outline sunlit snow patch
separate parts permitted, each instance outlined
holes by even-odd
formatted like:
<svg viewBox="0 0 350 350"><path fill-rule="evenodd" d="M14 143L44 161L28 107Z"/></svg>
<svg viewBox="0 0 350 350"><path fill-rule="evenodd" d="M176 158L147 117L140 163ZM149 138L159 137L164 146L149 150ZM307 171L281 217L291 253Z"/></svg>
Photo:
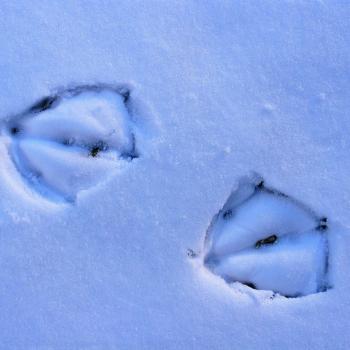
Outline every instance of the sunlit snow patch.
<svg viewBox="0 0 350 350"><path fill-rule="evenodd" d="M318 217L315 213L300 203L277 191L267 188L261 179L256 181L244 179L240 183L239 187L229 198L223 208L214 218L208 230L205 242L204 264L209 270L225 279L228 283L240 282L255 289L268 290L290 297L297 297L326 290L327 283L326 279L328 255L327 232L327 219Z"/></svg>
<svg viewBox="0 0 350 350"><path fill-rule="evenodd" d="M100 182L115 170L121 167L123 162L132 160L137 157L135 137L133 131L133 124L127 106L129 95L128 89L103 86L81 86L64 90L54 95L43 98L23 113L10 119L2 130L10 138L9 152L17 169L29 186L41 195L50 200L68 202L74 201L78 192L89 188Z"/></svg>

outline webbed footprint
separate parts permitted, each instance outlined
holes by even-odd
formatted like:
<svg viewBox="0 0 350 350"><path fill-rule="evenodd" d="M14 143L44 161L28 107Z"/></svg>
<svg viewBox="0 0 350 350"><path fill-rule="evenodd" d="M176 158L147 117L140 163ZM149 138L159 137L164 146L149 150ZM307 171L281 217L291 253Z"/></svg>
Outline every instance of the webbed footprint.
<svg viewBox="0 0 350 350"><path fill-rule="evenodd" d="M74 201L78 192L89 188L102 181L112 173L137 156L135 135L133 131L134 125L128 110L129 92L126 88L95 86L80 86L62 91L52 96L45 97L36 103L23 113L10 119L3 128L3 132L10 138L9 153L18 171L31 189L50 200L69 202Z"/></svg>
<svg viewBox="0 0 350 350"><path fill-rule="evenodd" d="M214 218L208 230L205 242L204 264L209 270L225 279L228 283L235 282L240 282L256 289L270 290L286 296L295 297L323 291L327 288L326 276L328 261L327 219L318 217L314 212L300 203L277 191L267 188L262 181L242 180L238 189L229 198L223 208Z"/></svg>

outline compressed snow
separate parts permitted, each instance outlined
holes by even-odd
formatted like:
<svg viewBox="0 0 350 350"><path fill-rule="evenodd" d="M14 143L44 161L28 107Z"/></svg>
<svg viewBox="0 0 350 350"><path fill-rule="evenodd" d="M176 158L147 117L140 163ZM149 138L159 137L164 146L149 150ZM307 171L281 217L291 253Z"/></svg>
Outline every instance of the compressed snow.
<svg viewBox="0 0 350 350"><path fill-rule="evenodd" d="M324 281L325 253L325 237L320 234L317 235L311 233L298 236L293 235L281 239L276 246L269 246L259 250L250 248L223 258L217 265L213 267L213 272L233 281L239 281L253 283L257 289L271 290L289 296L299 296L317 292Z"/></svg>
<svg viewBox="0 0 350 350"><path fill-rule="evenodd" d="M317 219L308 212L287 198L266 192L259 192L252 196L239 206L231 209L226 219L225 212L218 219L213 228L213 244L211 248L211 253L216 254L225 254L235 252L251 246L258 241L277 233L279 237L292 233L298 233L307 231L314 228L317 224ZM229 219L232 215L232 220Z"/></svg>
<svg viewBox="0 0 350 350"><path fill-rule="evenodd" d="M317 292L324 283L325 255L325 244L324 237L320 235L309 234L305 234L298 237L285 237L280 240L276 246L264 248L258 251L253 248L249 248L234 254L230 254L224 257L217 263L209 266L216 274L223 276L227 281L240 281L244 283L250 283L259 289L271 290L289 296L299 296Z"/></svg>
<svg viewBox="0 0 350 350"><path fill-rule="evenodd" d="M19 121L19 125L15 124L19 129L20 137L49 140L61 143L66 140L75 144L94 144L102 141L107 143L111 147L118 150L121 153L133 147L130 132L130 120L123 102L122 96L110 91L105 91L96 93L88 91L59 102L59 105L55 108L46 110L37 115L25 118L23 122Z"/></svg>
<svg viewBox="0 0 350 350"><path fill-rule="evenodd" d="M19 142L18 147L18 152L25 161L23 173L29 176L28 173L37 178L37 181L46 183L46 187L50 188L63 196L63 198L70 199L76 193L83 189L86 189L103 180L105 175L114 170L118 167L118 155L110 152L103 156L96 157L96 160L90 156L87 151L74 146L68 148L64 146L49 142L40 142L24 139Z"/></svg>

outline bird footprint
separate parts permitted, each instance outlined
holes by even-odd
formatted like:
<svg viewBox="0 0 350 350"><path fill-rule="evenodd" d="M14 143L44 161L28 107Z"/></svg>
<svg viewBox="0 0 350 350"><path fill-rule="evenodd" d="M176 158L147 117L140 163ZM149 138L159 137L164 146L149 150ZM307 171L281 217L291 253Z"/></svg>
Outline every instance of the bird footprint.
<svg viewBox="0 0 350 350"><path fill-rule="evenodd" d="M318 217L313 211L282 193L266 187L261 179L257 181L244 179L240 183L239 187L228 199L222 210L215 216L207 232L205 243L204 265L213 273L220 276L229 283L240 282L254 289L271 290L285 296L295 297L323 291L328 287L326 279L328 260L327 225L327 219L323 217Z"/></svg>
<svg viewBox="0 0 350 350"><path fill-rule="evenodd" d="M23 113L8 120L3 129L3 133L9 137L9 153L18 171L29 187L49 200L61 202L74 202L78 192L90 188L103 180L109 174L122 167L123 163L131 161L138 156L132 118L128 113L129 90L123 87L97 86L81 86L64 90L59 93L43 98Z"/></svg>

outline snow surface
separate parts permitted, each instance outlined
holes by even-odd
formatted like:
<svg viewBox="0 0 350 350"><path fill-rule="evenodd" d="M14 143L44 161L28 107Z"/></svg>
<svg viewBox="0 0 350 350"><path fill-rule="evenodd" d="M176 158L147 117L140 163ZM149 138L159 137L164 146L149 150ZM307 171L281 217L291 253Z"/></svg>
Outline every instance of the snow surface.
<svg viewBox="0 0 350 350"><path fill-rule="evenodd" d="M4 123L55 90L79 84L126 84L131 87L130 102L139 130L140 157L102 183L79 192L74 205L54 205L28 193L8 153L8 139L0 138L0 194L0 349L345 349L349 348L350 276L349 234L350 108L350 5L345 1L175 1L22 1L4 1L0 5L0 82L0 118ZM329 291L298 298L270 298L241 285L231 288L222 278L211 273L200 260L187 257L187 250L202 251L207 228L241 178L252 171L261 174L270 186L288 194L329 219Z"/></svg>

